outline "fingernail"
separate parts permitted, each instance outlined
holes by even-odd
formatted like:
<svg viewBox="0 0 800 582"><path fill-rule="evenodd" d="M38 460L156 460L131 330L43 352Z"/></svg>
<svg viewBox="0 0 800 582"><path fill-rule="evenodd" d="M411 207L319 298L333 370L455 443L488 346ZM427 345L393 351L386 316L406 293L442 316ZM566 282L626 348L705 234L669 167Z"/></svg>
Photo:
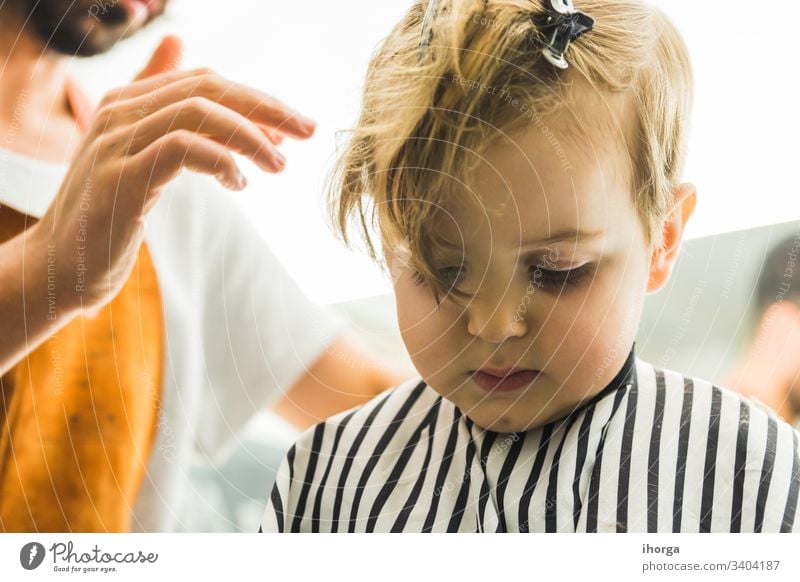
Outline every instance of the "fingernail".
<svg viewBox="0 0 800 582"><path fill-rule="evenodd" d="M248 185L248 181L246 177L240 172L239 171L238 180L238 185L239 189L243 189Z"/></svg>
<svg viewBox="0 0 800 582"><path fill-rule="evenodd" d="M274 165L276 170L280 171L284 169L286 165L286 159L281 153L276 151L273 161L273 165Z"/></svg>
<svg viewBox="0 0 800 582"><path fill-rule="evenodd" d="M304 117L300 117L301 126L305 132L309 133L313 133L316 127L316 123L312 120Z"/></svg>

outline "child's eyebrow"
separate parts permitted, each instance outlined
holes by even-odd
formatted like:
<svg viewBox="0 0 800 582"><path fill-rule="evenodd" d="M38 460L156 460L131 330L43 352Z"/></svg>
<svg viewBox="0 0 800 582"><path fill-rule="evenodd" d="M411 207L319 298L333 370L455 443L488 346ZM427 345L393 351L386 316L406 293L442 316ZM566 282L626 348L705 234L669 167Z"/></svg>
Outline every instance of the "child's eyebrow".
<svg viewBox="0 0 800 582"><path fill-rule="evenodd" d="M544 239L533 239L521 242L519 246L524 247L548 245L566 240L576 240L580 241L588 239L595 239L604 235L606 231L583 231L572 228L568 228L563 230L559 231Z"/></svg>

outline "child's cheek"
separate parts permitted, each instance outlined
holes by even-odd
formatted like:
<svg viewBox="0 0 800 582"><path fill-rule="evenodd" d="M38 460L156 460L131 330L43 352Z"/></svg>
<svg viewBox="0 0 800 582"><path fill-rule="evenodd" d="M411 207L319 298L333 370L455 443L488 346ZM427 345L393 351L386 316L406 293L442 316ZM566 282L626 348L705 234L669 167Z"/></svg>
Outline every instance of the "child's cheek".
<svg viewBox="0 0 800 582"><path fill-rule="evenodd" d="M602 317L594 321L592 325L582 325L580 330L574 336L572 349L580 351L574 353L585 353L575 376L585 386L602 387L611 381L623 364L635 339L641 311L641 303L627 291L617 295L616 300L607 302L604 308L598 308L598 312Z"/></svg>
<svg viewBox="0 0 800 582"><path fill-rule="evenodd" d="M410 271L406 270L394 279L394 288L398 321L401 332L415 332L420 328L430 324L429 319L435 314L436 304L433 296L427 287L416 282Z"/></svg>
<svg viewBox="0 0 800 582"><path fill-rule="evenodd" d="M604 368L610 369L623 362L635 337L641 309L640 291L636 285L619 284L621 273L617 272L616 265L606 262L582 288L558 297L547 313L547 318L542 331L540 345L546 351L553 350L557 373L562 379L570 378L570 384L588 387L594 383L613 378L613 374L607 378Z"/></svg>
<svg viewBox="0 0 800 582"><path fill-rule="evenodd" d="M409 276L403 276L395 281L395 296L399 329L404 341L410 352L416 351L426 343L435 338L435 334L436 304L432 295L428 289L422 285L418 284Z"/></svg>
<svg viewBox="0 0 800 582"><path fill-rule="evenodd" d="M395 292L398 324L403 341L415 366L422 376L429 380L446 373L449 366L443 366L443 362L453 364L458 342L458 315L454 310L459 308L448 305L446 300L439 309L430 291L411 281L395 281Z"/></svg>

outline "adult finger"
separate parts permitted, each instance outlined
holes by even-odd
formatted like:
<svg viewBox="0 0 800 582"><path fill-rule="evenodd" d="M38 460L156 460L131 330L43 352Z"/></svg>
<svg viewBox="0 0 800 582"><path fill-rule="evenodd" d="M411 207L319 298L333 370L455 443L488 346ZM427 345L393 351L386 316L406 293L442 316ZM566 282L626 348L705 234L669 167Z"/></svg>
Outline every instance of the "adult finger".
<svg viewBox="0 0 800 582"><path fill-rule="evenodd" d="M297 138L309 138L313 133L317 124L278 100L258 90L239 83L232 82L215 74L183 78L150 93L120 104L120 107L136 110L141 110L143 104L148 105L151 114L179 101L183 101L193 97L203 97L237 112L258 125L276 130L285 135L290 135Z"/></svg>
<svg viewBox="0 0 800 582"><path fill-rule="evenodd" d="M282 170L285 164L284 158L259 128L239 113L201 97L193 97L185 101L176 103L146 118L135 126L130 142L125 146L128 148L127 155L134 155L162 137L174 131L188 131L200 134L213 140L225 147L250 158L262 169L275 172Z"/></svg>
<svg viewBox="0 0 800 582"><path fill-rule="evenodd" d="M140 80L178 69L182 55L182 43L179 38L173 35L168 35L163 38L151 56L147 64L133 80Z"/></svg>
<svg viewBox="0 0 800 582"><path fill-rule="evenodd" d="M155 192L176 178L183 168L213 176L225 187L237 190L243 189L247 182L229 151L215 141L188 131L182 130L168 134L155 142L131 159L146 180L148 193ZM149 199L147 205L153 204Z"/></svg>

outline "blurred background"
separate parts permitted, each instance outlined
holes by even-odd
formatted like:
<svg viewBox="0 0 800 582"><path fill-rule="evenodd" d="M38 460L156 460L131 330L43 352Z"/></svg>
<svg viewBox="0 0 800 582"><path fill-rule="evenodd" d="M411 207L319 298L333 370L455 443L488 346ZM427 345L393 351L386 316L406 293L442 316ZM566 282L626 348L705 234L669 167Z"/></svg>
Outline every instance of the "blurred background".
<svg viewBox="0 0 800 582"><path fill-rule="evenodd" d="M780 296L779 288L757 291L771 248L800 234L800 190L795 174L800 122L796 106L800 93L790 61L797 52L793 24L800 19L800 4L789 3L779 6L749 1L654 0L682 30L695 66L696 94L686 179L698 185L699 204L687 230L685 246L669 287L649 297L637 344L638 355L652 363L722 383L734 376L734 364L746 353L764 313L758 296ZM331 236L322 214L322 186L336 152L337 136L355 122L364 74L371 52L413 0L284 2L273 0L173 0L168 15L107 55L73 63L74 72L86 90L98 100L106 90L129 81L165 33L176 33L185 43L184 67L209 66L229 78L258 87L318 121L316 137L309 142L288 142L281 146L289 161L284 174L265 176L245 160L240 160L250 183L246 191L232 196L232 203L243 205L273 251L310 298L319 303L330 304L353 318L353 334L367 341L382 358L409 366L398 335L389 281L364 257L347 251ZM278 462L294 438L294 429L266 411L258 414L221 461L197 458L182 520L185 531L256 531Z"/></svg>

